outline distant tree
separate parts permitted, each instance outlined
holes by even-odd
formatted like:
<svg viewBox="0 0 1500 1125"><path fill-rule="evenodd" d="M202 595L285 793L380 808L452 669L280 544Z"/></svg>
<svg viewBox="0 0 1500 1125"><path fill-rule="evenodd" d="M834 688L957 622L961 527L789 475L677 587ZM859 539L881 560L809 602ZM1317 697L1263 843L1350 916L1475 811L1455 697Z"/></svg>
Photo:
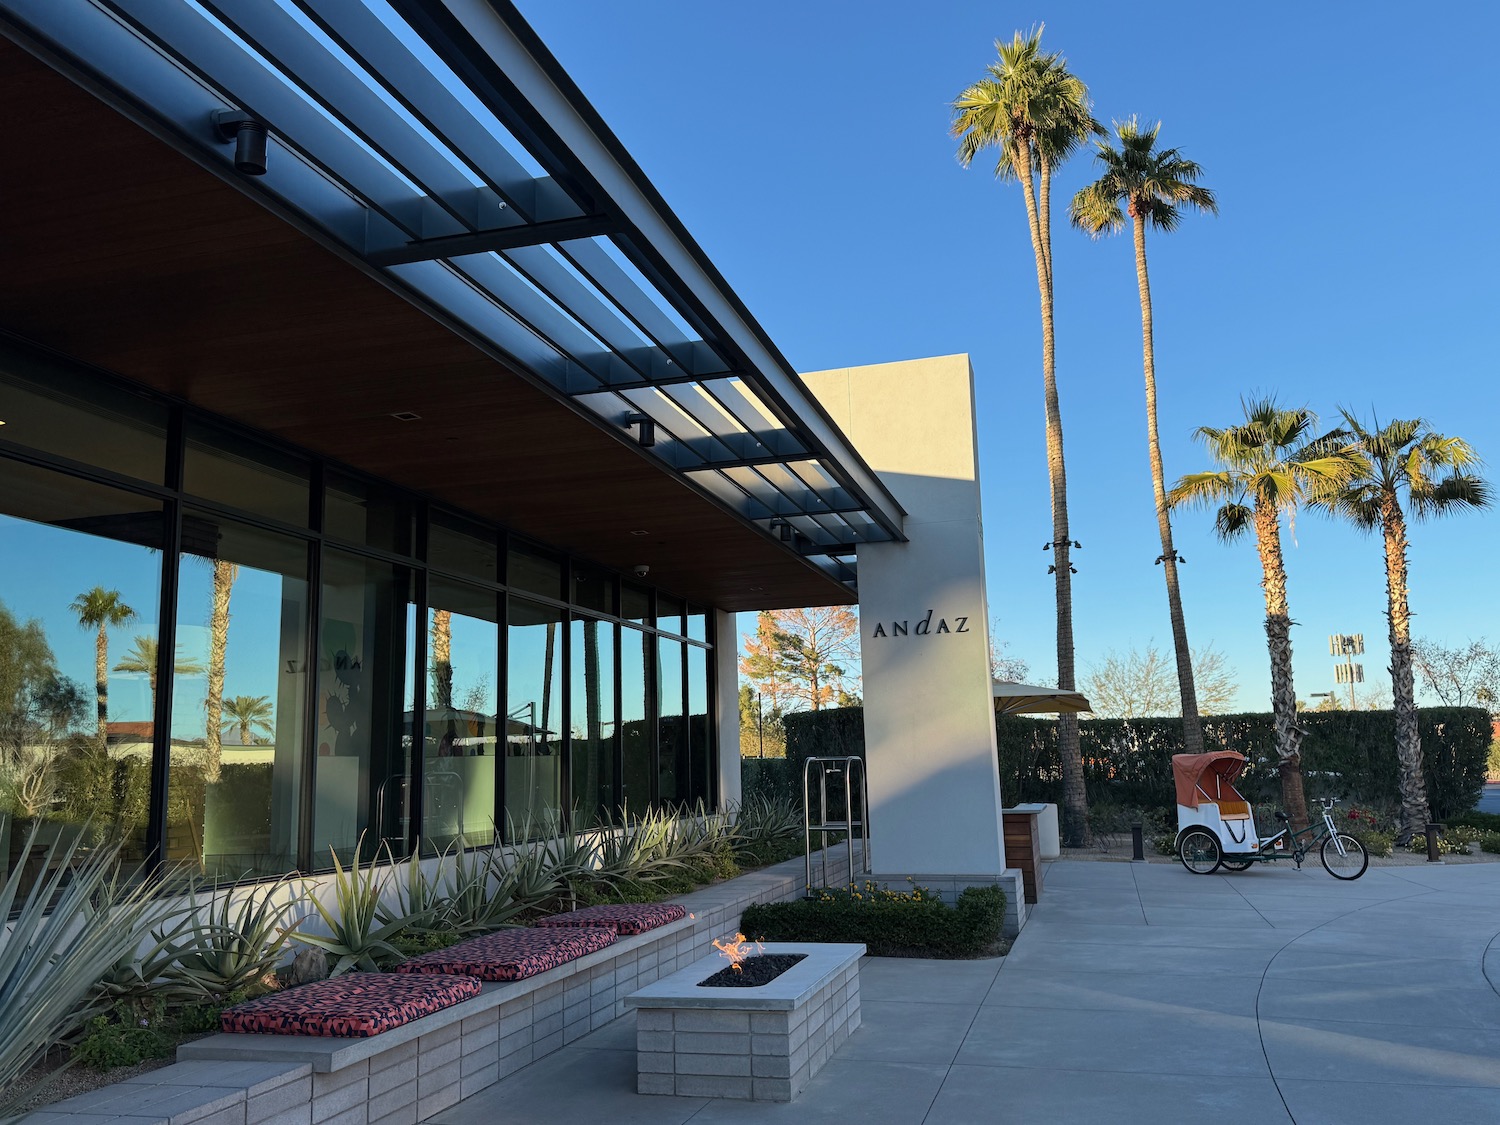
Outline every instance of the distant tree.
<svg viewBox="0 0 1500 1125"><path fill-rule="evenodd" d="M999 618L992 618L990 622L989 639L989 660L991 679L1014 682L1031 682L1028 662L1024 659L1010 654L1006 650L1010 647L1008 641L1000 640Z"/></svg>
<svg viewBox="0 0 1500 1125"><path fill-rule="evenodd" d="M1070 208L1072 223L1096 237L1122 230L1127 214L1132 224L1141 315L1148 447L1161 551L1157 561L1164 568L1184 729L1184 751L1196 754L1204 749L1196 690L1178 579L1178 555L1174 547L1158 431L1154 343L1154 317L1146 254L1146 225L1164 234L1177 228L1183 206L1214 214L1217 209L1214 193L1197 183L1202 169L1175 150L1156 148L1160 124L1145 130L1134 117L1114 124L1120 148L1101 138L1096 145L1096 161L1103 167L1100 179L1076 193Z"/></svg>
<svg viewBox="0 0 1500 1125"><path fill-rule="evenodd" d="M1055 581L1057 684L1068 690L1075 686L1076 658L1071 589L1073 534L1070 528L1063 430L1055 364L1054 284L1050 219L1050 197L1053 173L1090 137L1103 131L1092 115L1087 85L1069 71L1063 55L1041 49L1042 26L1025 35L1017 31L1010 42L996 41L997 60L987 66L987 75L961 92L952 104L951 135L958 139L958 159L966 168L987 149L997 151L996 176L1003 181L1017 181L1022 189L1040 297L1045 430L1052 519L1052 572ZM1089 843L1088 812L1077 715L1065 714L1058 718L1063 797L1061 833L1066 844L1077 847Z"/></svg>
<svg viewBox="0 0 1500 1125"><path fill-rule="evenodd" d="M1413 663L1425 689L1443 705L1457 707L1478 706L1493 712L1500 708L1500 652L1481 639L1450 647L1430 638L1414 639L1411 647Z"/></svg>
<svg viewBox="0 0 1500 1125"><path fill-rule="evenodd" d="M71 603L70 608L78 618L80 626L86 630L95 629L97 738L100 749L107 749L108 706L108 629L125 625L136 618L136 613L123 599L120 591L97 586L82 593Z"/></svg>
<svg viewBox="0 0 1500 1125"><path fill-rule="evenodd" d="M767 705L766 701L750 683L740 685L739 695L741 755L745 757L785 757L785 732L782 723L782 711Z"/></svg>
<svg viewBox="0 0 1500 1125"><path fill-rule="evenodd" d="M788 610L764 611L758 616L756 633L747 639L740 669L773 708L785 711L803 707L816 711L836 701L852 676L847 667L859 654L858 619L848 607L838 606Z"/></svg>
<svg viewBox="0 0 1500 1125"><path fill-rule="evenodd" d="M1314 502L1363 531L1381 533L1384 545L1393 703L1402 806L1397 842L1403 845L1424 829L1429 815L1416 710L1409 607L1407 516L1420 520L1490 505L1489 484L1475 472L1481 461L1465 440L1436 433L1421 419L1394 420L1383 427L1376 421L1368 428L1349 411L1343 410L1346 436L1360 468L1346 487Z"/></svg>
<svg viewBox="0 0 1500 1125"><path fill-rule="evenodd" d="M1175 662L1166 658L1152 642L1143 650L1132 649L1122 655L1110 650L1098 664L1089 666L1081 687L1097 716L1116 718L1180 715L1180 694L1177 689ZM1233 706L1238 686L1223 654L1210 647L1192 653L1195 677L1199 682L1199 707L1203 714L1224 713Z"/></svg>
<svg viewBox="0 0 1500 1125"><path fill-rule="evenodd" d="M114 667L114 671L147 675L152 705L152 712L154 717L157 692L158 640L154 635L140 634L133 638L132 647ZM204 672L204 666L194 659L182 656L179 650L176 656L174 671L176 675L198 675Z"/></svg>
<svg viewBox="0 0 1500 1125"><path fill-rule="evenodd" d="M224 701L224 711L227 716L222 723L223 733L227 734L237 729L240 743L244 745L252 745L257 731L267 736L275 735L272 724L273 708L268 696L236 696Z"/></svg>
<svg viewBox="0 0 1500 1125"><path fill-rule="evenodd" d="M25 768L38 757L48 762L56 745L69 737L86 712L86 699L78 685L58 672L52 650L39 620L21 622L0 602L0 765Z"/></svg>

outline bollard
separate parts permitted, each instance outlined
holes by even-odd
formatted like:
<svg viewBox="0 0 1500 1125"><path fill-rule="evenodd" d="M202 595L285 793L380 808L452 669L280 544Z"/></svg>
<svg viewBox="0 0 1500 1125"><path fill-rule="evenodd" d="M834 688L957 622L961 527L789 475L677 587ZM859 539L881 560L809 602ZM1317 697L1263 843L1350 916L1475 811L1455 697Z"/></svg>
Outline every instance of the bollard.
<svg viewBox="0 0 1500 1125"><path fill-rule="evenodd" d="M1144 861L1143 836L1143 824L1134 822L1131 826L1133 852L1131 861Z"/></svg>
<svg viewBox="0 0 1500 1125"><path fill-rule="evenodd" d="M1442 824L1428 823L1425 829L1428 862L1442 862L1439 851L1438 838L1443 829Z"/></svg>

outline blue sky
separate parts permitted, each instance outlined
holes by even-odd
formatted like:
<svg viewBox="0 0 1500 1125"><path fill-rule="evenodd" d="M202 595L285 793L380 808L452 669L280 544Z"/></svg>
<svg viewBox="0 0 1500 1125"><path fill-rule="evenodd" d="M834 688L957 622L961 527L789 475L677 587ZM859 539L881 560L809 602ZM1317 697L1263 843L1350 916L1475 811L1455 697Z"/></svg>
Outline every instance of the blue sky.
<svg viewBox="0 0 1500 1125"><path fill-rule="evenodd" d="M1162 443L1168 478L1209 465L1192 429L1234 421L1241 396L1265 391L1333 418L1341 405L1383 417L1420 415L1500 461L1495 354L1497 226L1473 215L1500 181L1500 159L1486 135L1496 107L1491 47L1500 37L1500 7L1472 4L1199 5L1131 21L1119 6L772 2L750 5L519 0L528 18L795 366L803 371L968 351L976 373L991 607L1005 641L1042 676L1054 670L1052 589L1041 544L1051 537L1043 440L1037 295L1019 188L957 165L947 131L949 101L994 58L993 40L1045 21L1044 46L1066 54L1104 121L1136 114L1163 122L1162 140L1200 163L1221 204L1218 218L1188 216L1176 234L1150 240ZM1074 588L1080 673L1108 651L1171 644L1146 456L1138 307L1129 235L1098 243L1055 223L1058 365L1079 573ZM1334 687L1327 634L1363 632L1366 679L1388 684L1383 564L1379 544L1307 514L1287 539L1299 696ZM1260 570L1252 545L1216 543L1206 514L1184 513L1175 522L1190 640L1229 656L1246 710L1269 707ZM1500 642L1500 594L1489 577L1500 541L1496 514L1484 512L1412 529L1411 578L1414 633L1450 642L1487 635ZM1087 157L1062 169L1054 197L1063 202L1092 175Z"/></svg>

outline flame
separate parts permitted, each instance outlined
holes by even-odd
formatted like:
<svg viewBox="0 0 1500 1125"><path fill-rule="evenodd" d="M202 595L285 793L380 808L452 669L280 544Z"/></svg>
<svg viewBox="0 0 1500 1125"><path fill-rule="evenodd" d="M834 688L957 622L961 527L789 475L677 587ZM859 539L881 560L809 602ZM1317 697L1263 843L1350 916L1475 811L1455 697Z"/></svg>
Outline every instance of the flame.
<svg viewBox="0 0 1500 1125"><path fill-rule="evenodd" d="M725 941L714 939L711 944L729 961L731 969L736 973L742 972L741 963L751 955L751 945L742 932L737 932L731 940ZM764 943L758 940L754 944L754 953L763 953Z"/></svg>

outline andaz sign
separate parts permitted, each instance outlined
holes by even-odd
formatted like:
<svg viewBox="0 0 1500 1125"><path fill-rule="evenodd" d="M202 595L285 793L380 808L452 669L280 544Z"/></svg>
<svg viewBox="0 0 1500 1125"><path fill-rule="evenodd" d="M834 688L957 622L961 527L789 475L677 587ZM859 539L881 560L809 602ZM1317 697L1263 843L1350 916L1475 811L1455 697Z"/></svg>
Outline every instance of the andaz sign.
<svg viewBox="0 0 1500 1125"><path fill-rule="evenodd" d="M928 610L926 616L912 624L910 619L877 622L871 638L899 637L911 635L920 636L944 634L969 633L969 616L954 616L952 626L946 617L938 617L934 625L934 610Z"/></svg>

